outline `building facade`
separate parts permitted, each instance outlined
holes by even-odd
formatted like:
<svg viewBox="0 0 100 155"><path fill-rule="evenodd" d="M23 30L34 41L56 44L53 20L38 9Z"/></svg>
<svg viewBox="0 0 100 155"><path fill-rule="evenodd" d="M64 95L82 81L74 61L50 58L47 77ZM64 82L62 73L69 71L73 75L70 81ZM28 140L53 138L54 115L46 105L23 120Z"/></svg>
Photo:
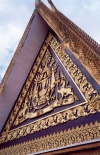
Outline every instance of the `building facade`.
<svg viewBox="0 0 100 155"><path fill-rule="evenodd" d="M51 6L51 11L41 0L36 0L35 5L36 8L33 13L11 62L0 85L0 103L1 107L0 116L0 128L1 132L0 137L0 155L14 155L53 154L84 155L100 155L100 46L89 36L76 25L55 8L51 0L48 0Z"/></svg>

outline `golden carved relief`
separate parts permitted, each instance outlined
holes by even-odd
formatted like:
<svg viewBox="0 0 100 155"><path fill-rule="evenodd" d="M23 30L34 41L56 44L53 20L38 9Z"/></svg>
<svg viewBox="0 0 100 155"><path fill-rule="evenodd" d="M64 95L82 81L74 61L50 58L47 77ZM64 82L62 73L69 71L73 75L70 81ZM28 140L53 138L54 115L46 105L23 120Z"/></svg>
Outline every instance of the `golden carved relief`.
<svg viewBox="0 0 100 155"><path fill-rule="evenodd" d="M64 123L70 120L74 120L79 118L80 117L85 117L91 114L95 114L99 112L100 112L100 96L96 90L93 87L86 77L78 67L71 59L69 55L63 51L63 56L62 54L61 47L59 43L55 37L50 33L42 48L34 65L32 69L21 93L19 97L13 112L11 114L10 118L7 123L0 139L0 143L6 142L33 133L59 124ZM43 58L46 51L48 52L47 48L49 44L65 68L71 76L79 88L81 92L86 96L87 102L81 104L74 107L69 108L71 109L66 109L58 113L56 113L46 118L41 119L31 123L31 124L17 128L14 130L9 130L14 121L15 117L18 112L19 108L21 108L21 109L17 118L15 122L15 124L20 123L21 123L20 118L23 117L22 121L28 117L29 118L33 117L33 115L36 111L36 107L40 108L42 105L45 110L44 104L45 105L50 108L50 103L52 98L53 102L53 103L50 110L55 107L63 105L67 103L68 104L72 104L72 100L76 100L76 99L70 86L68 86L68 82L69 81L65 80L65 75L59 71L58 67L55 63L54 59L50 58L50 59L49 63L43 66L39 66L40 63L42 58ZM35 103L35 107L34 112L30 112L29 106L27 106L27 97L31 99L33 107ZM38 86L35 85L36 83L36 79L34 84L34 90L32 86L32 88L30 92L28 90L29 87L34 77L36 78L34 79L42 78L40 79L41 83L37 80ZM41 97L41 90L44 90L44 95L45 93L47 97ZM21 107L23 99L26 95L25 105ZM47 93L49 89L50 87L50 92L51 98L49 98L48 97ZM50 82L46 82L48 81L46 77L48 75L50 75ZM53 89L57 89L56 94L52 93ZM39 115L43 114L43 108L42 110L40 109ZM37 75L38 78L35 77L35 73L39 70L39 71ZM58 94L60 95L59 102L57 102ZM35 93L40 86L39 92L34 94L34 91ZM67 97L68 101L69 102L64 101L65 97ZM39 97L40 98L42 102L37 102ZM45 90L46 86L48 89ZM65 93L65 89L66 91L68 93ZM70 94L69 95L69 97L66 95ZM46 105L46 101L48 101L47 103ZM49 66L50 70L48 68ZM45 73L46 70L46 75ZM38 99L37 97L38 94ZM52 97L53 94L53 99ZM70 98L71 96L71 101Z"/></svg>
<svg viewBox="0 0 100 155"><path fill-rule="evenodd" d="M89 82L88 81L88 80L85 75L84 76L82 72L78 67L72 60L68 54L64 51L63 50L63 54L62 56L61 46L55 37L53 37L52 42L51 40L50 45L55 52L62 63L65 67L68 72L69 72L71 76L75 81L76 84L79 85L80 90L84 93L85 93L85 96L88 101L90 101L94 100L95 97L97 101L98 99L98 103L100 101L100 99L99 101L100 96L96 90L94 90L93 85Z"/></svg>
<svg viewBox="0 0 100 155"><path fill-rule="evenodd" d="M18 102L17 100L16 105L12 113L11 114L9 119L4 130L5 131L9 131L10 128L15 118L15 116L18 112L21 105L22 105L23 99L25 96L29 88L32 81L39 66L40 62L44 55L45 51L46 51L48 46L48 42L52 39L52 36L50 35L48 35L47 40L46 38L45 42L42 47L39 54L37 59L31 71L30 72L29 76L26 80L26 82L21 93L20 94L18 98Z"/></svg>
<svg viewBox="0 0 100 155"><path fill-rule="evenodd" d="M14 123L14 126L19 124L26 120L26 119L33 118L37 117L51 111L53 111L53 109L57 107L71 104L75 102L75 100L78 100L78 98L74 93L70 85L69 86L69 82L66 77L60 70L54 59L49 51L50 50L47 50L42 61L41 60L41 65L39 66L37 74L31 87L26 96L25 101L22 106L20 110Z"/></svg>
<svg viewBox="0 0 100 155"><path fill-rule="evenodd" d="M73 144L76 144L81 142L85 142L90 140L99 139L100 137L100 123L98 122L87 124L84 126L74 128L59 132L52 134L39 138L32 140L31 141L19 144L5 149L1 149L0 151L0 155L19 155L26 155L32 153L34 153L47 150L51 149L66 146ZM97 153L100 153L100 151L98 150L99 152ZM44 127L45 129L45 126Z"/></svg>

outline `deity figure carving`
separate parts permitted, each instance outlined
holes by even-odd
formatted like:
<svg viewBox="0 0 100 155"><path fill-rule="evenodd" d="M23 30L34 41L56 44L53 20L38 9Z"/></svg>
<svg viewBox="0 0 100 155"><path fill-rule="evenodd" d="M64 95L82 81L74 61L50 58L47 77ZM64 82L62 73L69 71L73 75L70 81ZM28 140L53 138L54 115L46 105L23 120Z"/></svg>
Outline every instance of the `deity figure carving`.
<svg viewBox="0 0 100 155"><path fill-rule="evenodd" d="M78 99L76 95L75 95L69 82L64 74L64 73L61 72L59 67L58 65L52 56L48 49L47 50L44 57L41 62L35 77L33 83L32 83L29 91L28 92L24 102L19 112L15 122L14 125L17 125L21 123L27 119L31 118L31 119L42 115L51 111L55 108L61 106L72 104ZM52 122L49 119L48 123ZM41 125L43 126L43 122L40 123L42 123Z"/></svg>

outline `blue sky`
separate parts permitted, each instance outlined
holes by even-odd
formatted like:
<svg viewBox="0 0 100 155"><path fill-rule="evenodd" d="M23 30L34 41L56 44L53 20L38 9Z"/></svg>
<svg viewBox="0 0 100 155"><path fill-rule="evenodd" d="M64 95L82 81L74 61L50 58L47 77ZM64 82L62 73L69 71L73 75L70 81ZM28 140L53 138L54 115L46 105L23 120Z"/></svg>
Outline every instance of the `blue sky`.
<svg viewBox="0 0 100 155"><path fill-rule="evenodd" d="M22 35L29 20L31 16L34 9L34 4L35 0L0 0L0 80L1 80L9 64L14 53ZM80 27L94 39L99 43L100 43L100 0L53 0L54 3L58 10L59 10L63 13L75 23ZM41 0L48 6L49 6L47 0Z"/></svg>

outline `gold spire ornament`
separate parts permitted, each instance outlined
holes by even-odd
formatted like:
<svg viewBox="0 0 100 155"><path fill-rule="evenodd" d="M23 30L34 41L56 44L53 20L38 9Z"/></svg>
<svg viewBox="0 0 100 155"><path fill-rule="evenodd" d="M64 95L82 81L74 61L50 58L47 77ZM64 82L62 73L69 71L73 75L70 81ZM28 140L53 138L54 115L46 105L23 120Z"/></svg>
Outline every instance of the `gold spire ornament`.
<svg viewBox="0 0 100 155"><path fill-rule="evenodd" d="M35 0L35 8L37 8L41 2L41 0Z"/></svg>
<svg viewBox="0 0 100 155"><path fill-rule="evenodd" d="M51 6L51 10L54 12L56 12L56 10L57 10L52 1L53 0L48 0L48 2Z"/></svg>

